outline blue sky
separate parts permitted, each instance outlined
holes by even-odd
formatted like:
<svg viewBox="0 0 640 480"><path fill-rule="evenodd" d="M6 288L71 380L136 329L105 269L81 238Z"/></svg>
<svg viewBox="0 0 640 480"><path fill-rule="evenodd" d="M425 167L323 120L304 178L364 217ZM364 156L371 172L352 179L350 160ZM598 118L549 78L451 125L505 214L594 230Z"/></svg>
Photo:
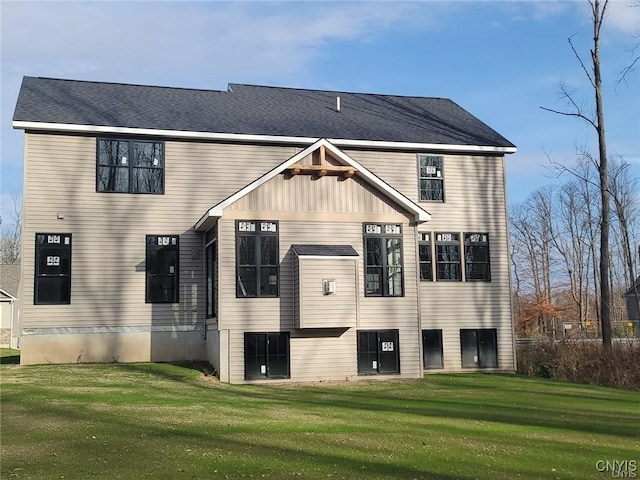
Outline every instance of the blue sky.
<svg viewBox="0 0 640 480"><path fill-rule="evenodd" d="M572 34L575 45L587 63L592 34L587 1L445 1L270 2L164 1L106 2L1 1L1 205L4 219L12 208L11 195L22 195L23 132L12 130L11 120L21 80L24 75L224 90L229 82L349 91L450 98L518 145L518 153L507 156L507 184L509 204L520 203L536 188L555 181L547 167L549 159L569 165L575 162L577 147L597 151L596 132L581 121L540 110L541 106L562 110L566 107L557 92L561 80L576 89L576 100L589 109L593 93L566 40ZM616 86L621 70L634 59L633 47L640 41L640 6L630 7L636 0L613 0L602 36L602 63L609 153L632 162L634 175L640 178L640 67L627 78L627 82Z"/></svg>

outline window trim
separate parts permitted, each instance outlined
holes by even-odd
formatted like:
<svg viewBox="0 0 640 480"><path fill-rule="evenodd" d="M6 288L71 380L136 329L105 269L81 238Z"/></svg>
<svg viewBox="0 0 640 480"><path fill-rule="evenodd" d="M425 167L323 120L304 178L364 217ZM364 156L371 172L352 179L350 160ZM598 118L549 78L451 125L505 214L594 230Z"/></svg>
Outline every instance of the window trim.
<svg viewBox="0 0 640 480"><path fill-rule="evenodd" d="M166 149L165 142L161 140L144 138L130 138L108 137L96 137L96 193L134 194L139 195L165 195L166 167ZM127 167L129 174L127 191L100 190L100 179L99 172L101 167L112 168L126 168L121 166L100 165L100 141L128 142L129 156L131 156L132 147L134 143L154 143L161 144L162 148L161 163L162 167L155 167L157 169L162 170L162 187L160 192L151 192L133 191L132 186L133 171L139 168L153 169L153 167L134 167L132 161L128 162Z"/></svg>
<svg viewBox="0 0 640 480"><path fill-rule="evenodd" d="M145 237L145 303L152 304L173 304L180 303L180 236L175 234L147 234ZM164 277L171 276L175 277L174 284L175 288L172 300L152 301L149 294L149 281L150 275L149 270L149 257L150 251L157 250L161 250L165 247L172 247L175 245L158 246L157 243L159 237L166 237L170 239L176 238L175 248L170 249L176 252L175 274L155 275ZM152 245L150 242L150 238L156 238L156 244ZM157 248L150 249L150 247L155 247Z"/></svg>
<svg viewBox="0 0 640 480"><path fill-rule="evenodd" d="M434 203L445 203L446 199L445 184L445 175L444 168L445 160L443 155L438 155L426 153L417 153L417 160L418 196L419 202ZM421 180L437 180L441 182L442 199L422 199L422 195ZM421 174L421 158L434 157L440 159L440 167L441 177L423 177Z"/></svg>
<svg viewBox="0 0 640 480"><path fill-rule="evenodd" d="M71 304L72 260L72 233L35 233L35 245L34 252L35 256L34 269L34 282L33 305L66 305ZM54 274L40 274L39 250L46 248L68 251L69 258L68 267L68 273ZM68 296L61 301L38 301L39 283L39 278L68 278ZM40 234L48 238L55 237L61 237L59 242L46 243L40 244L37 239ZM68 243L61 243L63 236L69 239ZM48 245L54 245L53 247Z"/></svg>
<svg viewBox="0 0 640 480"><path fill-rule="evenodd" d="M244 332L243 341L244 380L259 380L286 379L291 378L291 356L290 335L290 331L279 331L275 332ZM286 375L277 375L269 376L269 369L270 357L269 352L269 337L275 335L285 339L286 339L287 351L287 362ZM262 336L265 342L264 346L265 350L265 375L249 375L247 364L247 338L252 337L258 337Z"/></svg>
<svg viewBox="0 0 640 480"><path fill-rule="evenodd" d="M462 253L462 245L460 239L460 232L449 231L447 232L435 232L435 280L439 282L460 282L464 281L463 275L464 275L462 263L463 262ZM459 272L459 278L439 278L439 272L438 265L444 262L439 261L438 246L458 246L458 262L446 262L448 264L455 264L457 263ZM438 235L448 235L446 234L457 235L458 240L438 240Z"/></svg>
<svg viewBox="0 0 640 480"><path fill-rule="evenodd" d="M464 232L464 261L465 281L470 282L491 282L491 267L489 234L485 232ZM486 246L486 262L481 262L477 261L473 262L469 262L468 258L467 249L468 246ZM486 278L474 278L476 279L469 278L469 264L482 264L487 266L486 270L487 274ZM477 241L473 242L466 239L472 235L480 235L486 237L486 241Z"/></svg>
<svg viewBox="0 0 640 480"><path fill-rule="evenodd" d="M208 241L205 237L205 245L204 249L205 253L205 300L206 304L205 311L205 319L217 318L218 308L218 262L219 264L218 250L217 231L216 231L213 238ZM212 251L211 262L209 260L209 252ZM211 285L208 284L211 279Z"/></svg>
<svg viewBox="0 0 640 480"><path fill-rule="evenodd" d="M435 280L433 271L434 265L434 260L433 262L434 255L433 248L434 243L432 240L432 236L431 232L418 232L418 270L419 280L422 282L432 282ZM420 247L427 244L430 257L429 261L423 261L421 255L421 251ZM429 267L428 271L430 275L429 278L422 278L422 265L429 263Z"/></svg>
<svg viewBox="0 0 640 480"><path fill-rule="evenodd" d="M235 290L236 298L280 298L280 245L279 241L280 229L279 221L275 220L236 220L234 224L235 226L235 273L236 277L235 286ZM243 236L254 236L259 238L266 237L275 237L276 241L276 254L277 262L275 266L276 270L277 283L275 295L264 295L260 294L261 277L260 272L261 268L274 268L270 265L261 265L261 255L260 242L257 242L254 249L256 291L255 295L238 295L238 288L240 276L239 271L240 267L239 262L239 250L240 244L239 239ZM246 224L249 223L257 225L255 230L251 231L240 231L239 226L242 223ZM257 228L262 224L275 224L276 232L265 231Z"/></svg>
<svg viewBox="0 0 640 480"><path fill-rule="evenodd" d="M404 277L405 269L404 260L403 227L401 223L372 223L368 222L363 224L363 247L364 257L363 261L364 267L364 291L365 297L405 297L405 281ZM400 273L401 279L400 284L401 292L398 296L389 294L389 277L387 272L390 267L387 263L387 255L386 240L391 238L400 240ZM367 293L367 269L381 267L383 271L382 284L382 293ZM369 266L368 261L367 239L376 238L381 239L382 253L382 266L375 265ZM388 233L382 231L387 226L399 226L399 233ZM367 226L380 226L381 228L381 233L372 233L367 231ZM392 266L396 268L399 266Z"/></svg>

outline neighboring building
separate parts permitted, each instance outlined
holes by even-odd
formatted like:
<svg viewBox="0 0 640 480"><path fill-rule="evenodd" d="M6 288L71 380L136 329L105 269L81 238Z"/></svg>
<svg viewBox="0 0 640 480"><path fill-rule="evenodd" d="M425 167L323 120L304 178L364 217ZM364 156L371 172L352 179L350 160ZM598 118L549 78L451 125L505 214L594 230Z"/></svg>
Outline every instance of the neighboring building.
<svg viewBox="0 0 640 480"><path fill-rule="evenodd" d="M7 347L18 348L19 336L19 316L20 312L18 298L19 294L20 274L21 265L17 264L0 264L0 346Z"/></svg>
<svg viewBox="0 0 640 480"><path fill-rule="evenodd" d="M633 284L623 295L626 301L628 319L633 325L633 333L635 338L640 338L640 301L638 295L640 291L640 275Z"/></svg>
<svg viewBox="0 0 640 480"><path fill-rule="evenodd" d="M513 371L515 366L510 291L504 155L517 151L513 144L448 99L334 92L231 84L226 92L25 77L20 91L13 126L25 130L22 363L209 360L222 380L236 383L280 379L287 381L374 378L419 378L426 372Z"/></svg>

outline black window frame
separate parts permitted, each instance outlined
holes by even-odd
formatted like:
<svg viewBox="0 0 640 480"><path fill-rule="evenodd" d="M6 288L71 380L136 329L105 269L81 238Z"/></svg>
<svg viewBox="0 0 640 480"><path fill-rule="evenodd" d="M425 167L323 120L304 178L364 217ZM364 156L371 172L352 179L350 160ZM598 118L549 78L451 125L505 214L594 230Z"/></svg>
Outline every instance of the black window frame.
<svg viewBox="0 0 640 480"><path fill-rule="evenodd" d="M244 360L245 380L270 379L285 379L290 378L290 334L287 330L278 332L244 332ZM262 347L260 353L257 349L252 349L253 343L257 347ZM283 356L286 356L286 361L282 362ZM264 372L261 370L264 365ZM273 368L277 371L272 372ZM282 349L283 346L287 348Z"/></svg>
<svg viewBox="0 0 640 480"><path fill-rule="evenodd" d="M235 225L236 238L235 259L236 285L236 298L279 298L280 294L280 256L279 239L280 227L278 221L268 220L236 220ZM254 237L253 254L253 263L240 264L242 256L240 250L243 237ZM275 238L275 259L275 263L263 263L263 252L262 247L266 240ZM255 294L248 294L245 284L242 280L241 268L246 272L250 269L255 269ZM270 286L271 276L269 270L275 269L276 284L275 285L275 293L262 293L263 273L263 269L267 269L268 281ZM275 231L269 230L275 227ZM250 229L252 224L253 230Z"/></svg>
<svg viewBox="0 0 640 480"><path fill-rule="evenodd" d="M499 368L498 357L497 328L484 328L482 329L460 329L461 366L464 368ZM492 348L490 356L487 356L487 349L482 347L487 345ZM471 360L469 360L469 354L471 354Z"/></svg>
<svg viewBox="0 0 640 480"><path fill-rule="evenodd" d="M144 194L155 195L164 195L165 191L165 142L154 139L124 138L100 137L96 139L96 193L103 193ZM115 142L127 144L127 165L115 164L103 163L101 153L101 142ZM134 165L133 153L135 149L134 144L153 144L154 148L160 148L160 153L158 161L158 165L145 166L141 165ZM127 190L101 188L101 169L127 170ZM136 174L143 170L160 171L160 178L161 186L160 191L145 191L134 188Z"/></svg>
<svg viewBox="0 0 640 480"><path fill-rule="evenodd" d="M211 239L208 232L205 241L205 252L206 274L205 280L206 284L206 318L216 318L218 309L218 263L217 232L211 232Z"/></svg>
<svg viewBox="0 0 640 480"><path fill-rule="evenodd" d="M445 203L444 158L442 155L422 154L417 154L418 180L418 197L421 202L434 202ZM426 188L425 186L434 182L440 183L440 189ZM434 167L434 172L426 172L429 167ZM440 192L437 198L432 193L438 191ZM427 192L431 192L433 195L427 195ZM423 160L427 161L423 166Z"/></svg>
<svg viewBox="0 0 640 480"><path fill-rule="evenodd" d="M71 303L72 244L72 233L35 233L34 295L33 299L34 305L63 305ZM53 290L51 289L52 283L58 283L58 299L48 299L45 293L50 294Z"/></svg>
<svg viewBox="0 0 640 480"><path fill-rule="evenodd" d="M420 281L434 281L433 268L433 257L432 242L431 240L432 236L430 232L418 232L418 243L419 275Z"/></svg>
<svg viewBox="0 0 640 480"><path fill-rule="evenodd" d="M399 333L399 329L386 329L384 330L358 330L356 334L357 346L357 369L358 375L396 375L401 373L400 360ZM392 350L388 350L385 344L391 343L396 347ZM387 361L390 357L394 357L392 362ZM375 367L371 362L375 361ZM394 352L391 356L389 352Z"/></svg>
<svg viewBox="0 0 640 480"><path fill-rule="evenodd" d="M465 281L474 282L491 282L490 250L489 233L472 232L464 234ZM473 253L475 250L485 252L479 257L485 259L475 260L478 256ZM481 269L482 276L477 276L478 266L484 266Z"/></svg>
<svg viewBox="0 0 640 480"><path fill-rule="evenodd" d="M405 296L403 231L402 224L392 223L363 223L363 230L364 272L364 284L365 296L370 297L401 297ZM390 240L399 240L399 264L391 265L388 264L387 243ZM400 293L390 293L389 285L390 273L391 269L399 269L400 279ZM380 246L380 264L374 263L370 263L371 257L369 249L369 240L379 240ZM368 279L369 271L374 269L382 271L380 288L375 291L369 288L370 283ZM389 231L398 227L397 233ZM379 227L380 231L376 232Z"/></svg>
<svg viewBox="0 0 640 480"><path fill-rule="evenodd" d="M179 235L171 234L150 234L145 236L145 303L156 304L164 304L179 303L179 272L180 258ZM155 273L159 267L150 265L154 260L153 252L171 253L175 254L175 264L173 274L170 270L166 272ZM158 289L151 287L157 278L165 281L171 278L172 288L171 296L163 296L159 298L155 296ZM166 291L164 287L160 291ZM160 262L160 267L164 263ZM166 238L167 244L164 245ZM169 263L167 266L172 267Z"/></svg>
<svg viewBox="0 0 640 480"><path fill-rule="evenodd" d="M423 367L426 369L440 369L444 368L443 359L443 348L442 329L426 329L422 331L423 361ZM433 359L437 359L437 362L432 362Z"/></svg>
<svg viewBox="0 0 640 480"><path fill-rule="evenodd" d="M435 232L435 249L436 281L453 282L462 282L462 261L460 235L458 232ZM454 271L456 270L447 269L446 266L457 266L457 275L454 279L451 275L445 277L446 270ZM452 251L457 252L457 260L450 260Z"/></svg>

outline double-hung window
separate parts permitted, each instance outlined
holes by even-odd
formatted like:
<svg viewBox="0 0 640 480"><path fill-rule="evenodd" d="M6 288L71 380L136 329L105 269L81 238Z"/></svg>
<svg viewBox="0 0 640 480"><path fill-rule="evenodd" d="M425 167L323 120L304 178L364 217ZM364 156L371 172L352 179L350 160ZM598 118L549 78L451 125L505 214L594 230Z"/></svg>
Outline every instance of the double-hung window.
<svg viewBox="0 0 640 480"><path fill-rule="evenodd" d="M71 264L71 234L60 234L36 233L35 262L34 304L70 304Z"/></svg>
<svg viewBox="0 0 640 480"><path fill-rule="evenodd" d="M236 221L236 297L277 297L279 293L279 253L278 222L270 221Z"/></svg>
<svg viewBox="0 0 640 480"><path fill-rule="evenodd" d="M398 224L364 224L365 276L365 296L403 296L403 269L402 246L402 226Z"/></svg>
<svg viewBox="0 0 640 480"><path fill-rule="evenodd" d="M433 281L432 264L431 233L418 233L419 262L420 280L423 281Z"/></svg>
<svg viewBox="0 0 640 480"><path fill-rule="evenodd" d="M464 233L465 257L465 277L467 281L491 281L490 270L489 242L487 233Z"/></svg>
<svg viewBox="0 0 640 480"><path fill-rule="evenodd" d="M146 235L146 303L177 303L179 299L179 237L175 235Z"/></svg>
<svg viewBox="0 0 640 480"><path fill-rule="evenodd" d="M136 193L164 194L164 143L160 142L133 140L107 139L97 139L97 171L96 188L98 192Z"/></svg>
<svg viewBox="0 0 640 480"><path fill-rule="evenodd" d="M418 154L419 186L419 197L420 201L431 201L444 202L444 182L443 157L441 156Z"/></svg>
<svg viewBox="0 0 640 480"><path fill-rule="evenodd" d="M461 272L460 233L436 233L436 279L439 281L462 281Z"/></svg>

